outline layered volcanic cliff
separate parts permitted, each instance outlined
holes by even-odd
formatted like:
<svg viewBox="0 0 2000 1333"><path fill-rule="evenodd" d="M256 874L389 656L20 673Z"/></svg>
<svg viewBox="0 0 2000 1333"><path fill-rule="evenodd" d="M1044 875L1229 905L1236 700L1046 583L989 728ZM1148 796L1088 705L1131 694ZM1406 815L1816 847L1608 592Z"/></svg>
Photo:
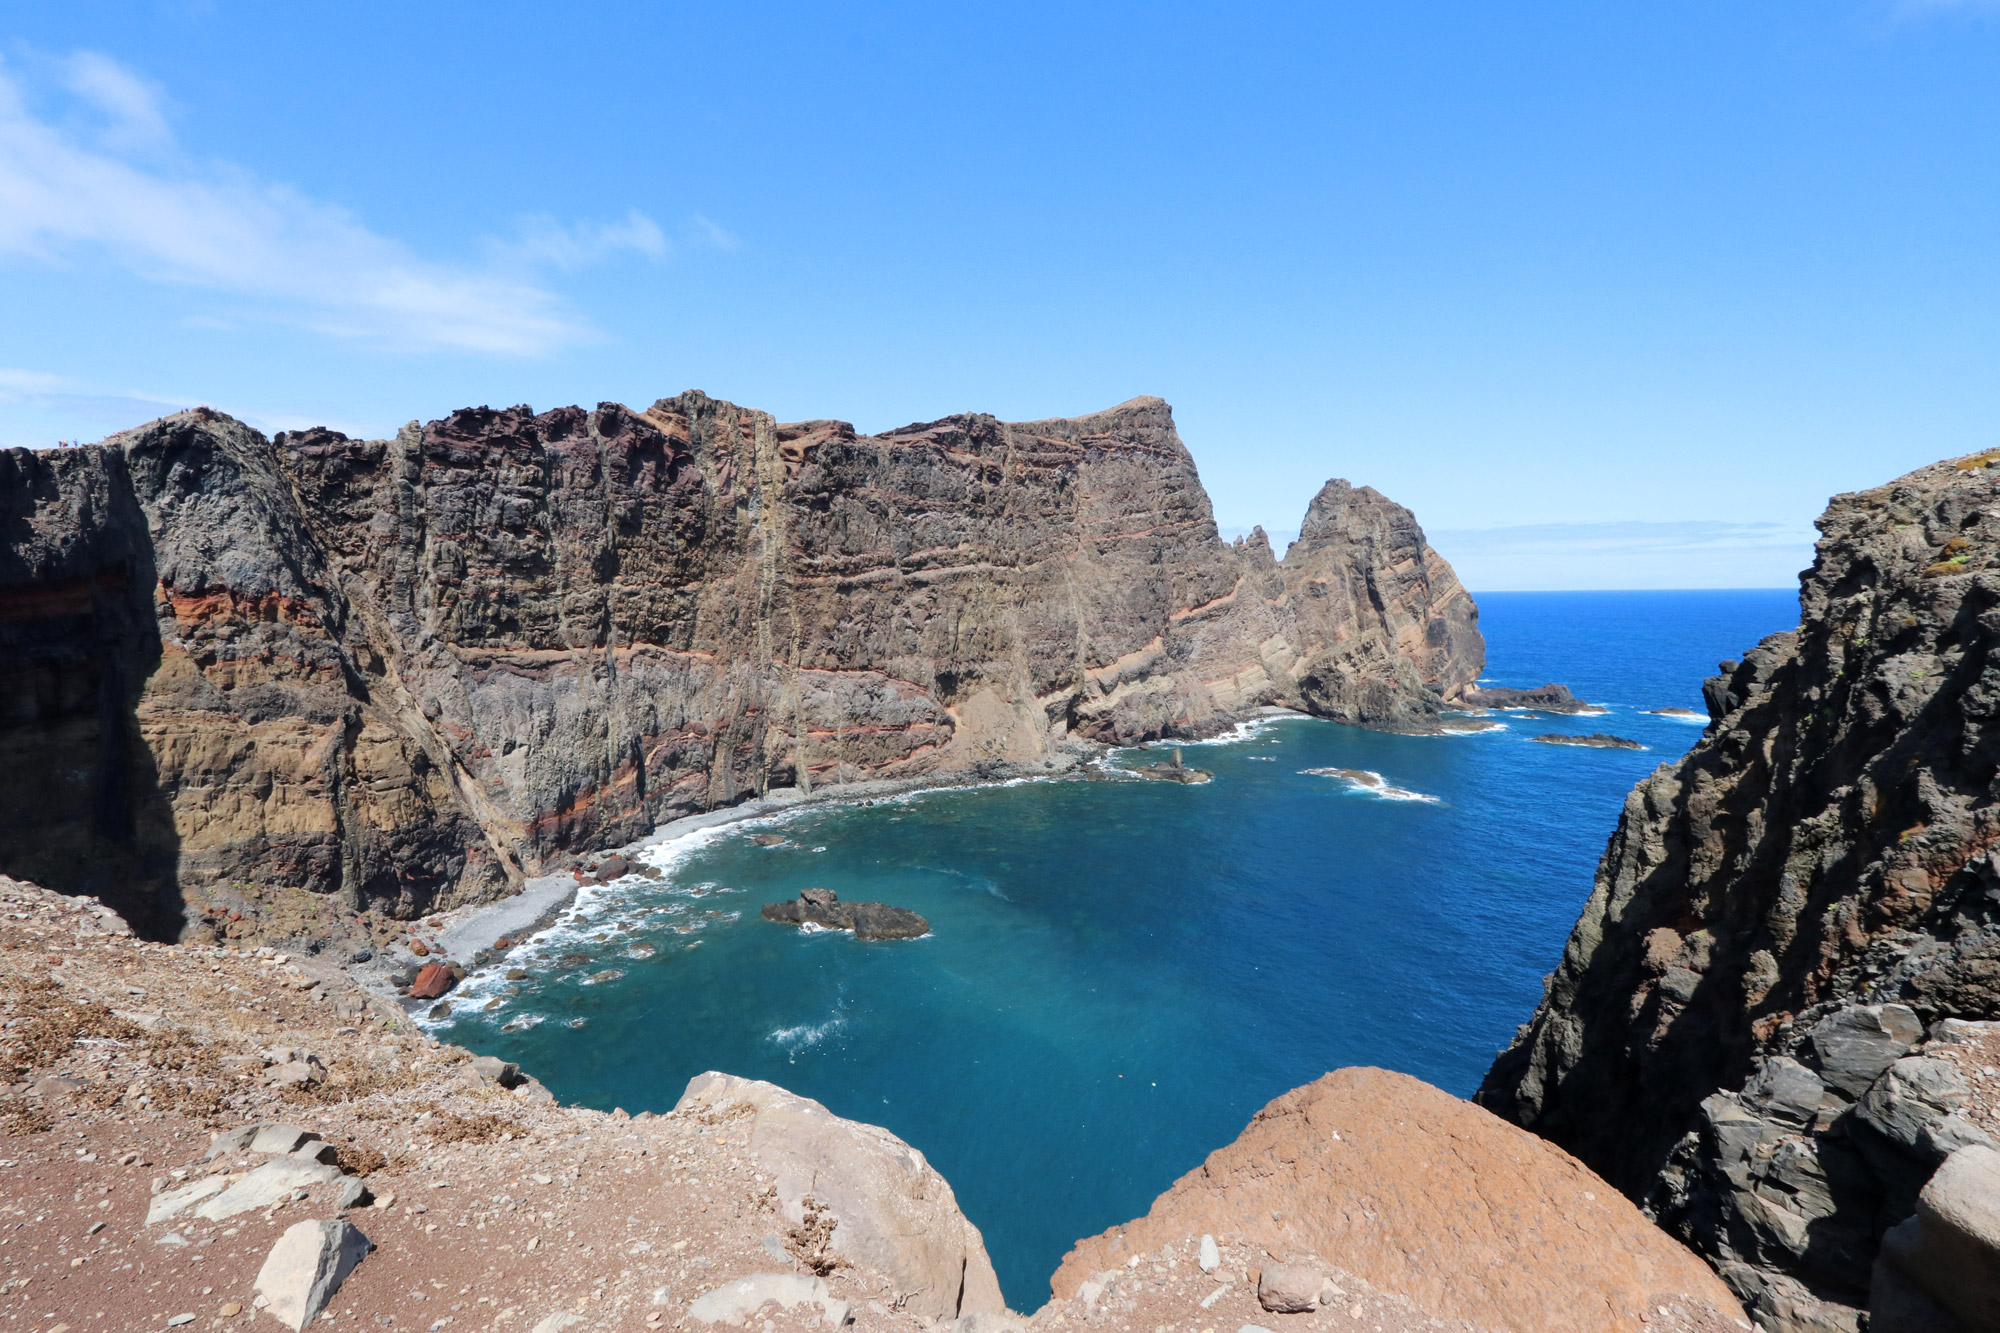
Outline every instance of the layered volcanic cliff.
<svg viewBox="0 0 2000 1333"><path fill-rule="evenodd" d="M1870 491L1837 497L1821 519L1816 561L1803 580L1799 629L1771 636L1706 684L1711 725L1685 761L1659 770L1631 793L1585 908L1537 1012L1489 1073L1478 1100L1571 1150L1712 1260L1769 1329L1855 1329L1872 1306L1876 1329L1957 1327L1904 1281L1927 1263L1913 1251L1919 1191L1954 1151L1983 1152L1995 1125L1993 1063L1999 1057L2000 975L2000 810L1994 803L2000 743L2000 527L1994 455L1937 464ZM1970 1291L1973 1270L1959 1264L1956 1292Z"/></svg>
<svg viewBox="0 0 2000 1333"><path fill-rule="evenodd" d="M1021 424L970 414L868 437L834 420L791 424L691 391L648 408L469 409L378 441L318 429L269 438L207 408L176 415L84 448L0 452L0 825L0 871L101 898L155 938L206 927L246 933L272 915L397 917L501 895L565 853L627 842L665 820L767 791L864 779L1044 769L1095 743L1205 732L1269 703L1387 730L1429 730L1484 662L1473 603L1407 511L1368 489L1329 482L1282 563L1262 537L1225 544L1166 403L1145 397L1092 416Z"/></svg>

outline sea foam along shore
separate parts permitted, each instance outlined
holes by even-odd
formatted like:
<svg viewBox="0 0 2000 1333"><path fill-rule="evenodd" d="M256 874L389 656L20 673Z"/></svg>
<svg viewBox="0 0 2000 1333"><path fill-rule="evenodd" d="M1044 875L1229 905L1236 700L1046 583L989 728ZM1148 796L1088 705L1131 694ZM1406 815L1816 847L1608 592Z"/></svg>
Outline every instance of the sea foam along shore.
<svg viewBox="0 0 2000 1333"><path fill-rule="evenodd" d="M497 902L473 905L425 918L441 923L423 932L434 953L421 958L402 947L384 950L365 962L347 964L346 971L380 994L394 995L396 977L412 966L441 956L466 966L467 976L452 993L453 1002L483 998L506 966L517 958L539 954L568 941L567 917L595 917L644 880L629 878L608 884L583 885L569 871L531 878L520 893ZM774 789L762 797L667 822L642 839L595 855L607 858L615 855L670 875L674 864L731 826L754 824L778 825L807 810L832 805L902 798L932 792L1061 779L1072 776L1091 755L1065 756L1049 768L1007 766L980 780L963 776L879 779L822 786L808 792L793 788ZM404 1001L418 1022L425 1022L430 1005ZM496 952L491 947L502 938L513 941L508 952Z"/></svg>
<svg viewBox="0 0 2000 1333"><path fill-rule="evenodd" d="M1116 747L1081 742L1043 766L997 765L981 778L960 774L826 784L811 789L777 788L758 798L668 821L640 840L593 855L620 856L667 874L675 863L728 826L758 822L776 824L809 808L906 797L926 792L977 788L1071 777L1089 765L1105 763ZM618 884L584 886L568 871L528 879L520 893L495 902L472 905L426 917L442 923L424 932L445 957L465 965L468 977L453 992L454 1000L484 997L498 974L520 950L543 951L561 941L562 919L575 913L591 917L619 896ZM1256 740L1271 723L1310 715L1282 707L1262 706L1249 717L1218 727L1214 735L1153 742L1152 746L1236 744ZM345 968L358 982L381 994L394 996L396 977L423 960L400 946ZM430 1005L404 1002L421 1023ZM502 937L514 943L506 954L495 953L491 946Z"/></svg>

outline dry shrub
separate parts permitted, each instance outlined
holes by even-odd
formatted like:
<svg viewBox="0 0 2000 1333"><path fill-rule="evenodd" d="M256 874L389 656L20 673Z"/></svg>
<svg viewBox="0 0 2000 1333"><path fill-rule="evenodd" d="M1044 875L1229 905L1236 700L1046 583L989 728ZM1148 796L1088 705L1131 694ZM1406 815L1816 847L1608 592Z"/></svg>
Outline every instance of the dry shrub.
<svg viewBox="0 0 2000 1333"><path fill-rule="evenodd" d="M785 1247L800 1263L817 1276L825 1277L844 1265L844 1261L829 1252L828 1248L838 1220L810 1194L802 1202L804 1217L802 1224L789 1231Z"/></svg>
<svg viewBox="0 0 2000 1333"><path fill-rule="evenodd" d="M7 1002L17 1019L16 1025L0 1034L0 1060L15 1074L48 1067L64 1059L80 1039L95 1038L129 1041L145 1035L139 1026L115 1015L104 1005L78 1003L67 998L57 983L35 978L11 989Z"/></svg>
<svg viewBox="0 0 2000 1333"><path fill-rule="evenodd" d="M705 1127L716 1127L754 1116L756 1112L756 1107L746 1102L732 1102L717 1110L703 1112L698 1118L698 1123Z"/></svg>
<svg viewBox="0 0 2000 1333"><path fill-rule="evenodd" d="M390 1163L387 1155L373 1145L351 1142L336 1146L336 1163L343 1172L358 1176L370 1175L382 1170Z"/></svg>
<svg viewBox="0 0 2000 1333"><path fill-rule="evenodd" d="M48 1132L53 1126L53 1120L43 1109L22 1098L0 1099L0 1136L23 1136L33 1133Z"/></svg>
<svg viewBox="0 0 2000 1333"><path fill-rule="evenodd" d="M518 1137L526 1134L526 1126L510 1118L488 1113L463 1116L450 1112L437 1112L427 1124L427 1132L437 1143L454 1143L458 1142L485 1143L497 1141L501 1134L510 1133Z"/></svg>
<svg viewBox="0 0 2000 1333"><path fill-rule="evenodd" d="M183 1029L163 1028L152 1033L145 1044L148 1061L156 1068L182 1073L199 1078L222 1078L225 1072L215 1051Z"/></svg>
<svg viewBox="0 0 2000 1333"><path fill-rule="evenodd" d="M214 1122L222 1117L227 1108L225 1094L213 1084L179 1082L163 1080L149 1087L150 1104L154 1110L170 1110L194 1119Z"/></svg>

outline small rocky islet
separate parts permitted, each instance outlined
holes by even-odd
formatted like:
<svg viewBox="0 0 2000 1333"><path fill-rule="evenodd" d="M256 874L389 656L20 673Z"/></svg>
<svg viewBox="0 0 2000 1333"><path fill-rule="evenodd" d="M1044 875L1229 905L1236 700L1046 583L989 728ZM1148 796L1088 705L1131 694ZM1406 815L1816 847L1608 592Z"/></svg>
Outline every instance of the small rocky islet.
<svg viewBox="0 0 2000 1333"><path fill-rule="evenodd" d="M852 932L860 941L915 939L930 933L930 923L914 911L877 902L842 902L832 889L814 887L803 890L798 899L763 905L761 919L776 923Z"/></svg>
<svg viewBox="0 0 2000 1333"><path fill-rule="evenodd" d="M1574 747L1642 750L1648 747L1637 741L1607 733L1572 734L1566 733L1545 733L1528 738L1533 742Z"/></svg>
<svg viewBox="0 0 2000 1333"><path fill-rule="evenodd" d="M583 854L568 891L640 871L602 854L679 815L731 805L835 767L931 780L1043 773L1275 704L1379 730L1437 734L1465 710L1594 711L1561 688L1481 689L1476 608L1408 512L1368 489L1328 482L1282 563L1262 536L1224 545L1164 403L1144 398L1086 418L1010 424L971 414L869 437L831 420L784 424L693 392L647 409L469 410L374 442L316 429L271 439L205 408L77 449L0 451L0 670L54 712L0 718L0 811L26 837L0 841L0 880L0 1174L15 1222L2 1299L79 1328L421 1323L532 1330L796 1323L962 1333L1148 1328L1598 1330L1964 1331L2000 1321L2000 918L1992 909L1996 762L1978 661L2000 663L2000 627L1987 624L2000 540L1985 453L1832 501L1794 631L1772 636L1703 684L1710 727L1688 755L1639 784L1543 1001L1469 1104L1397 1074L1343 1069L1278 1098L1135 1221L1077 1243L1033 1315L1009 1312L976 1229L913 1147L766 1083L702 1074L666 1115L566 1109L520 1069L437 1042L412 1022L435 990L504 960L539 916L458 946L408 933L417 920L485 920ZM874 660L844 626L877 591L847 564L858 534L860 495L962 495L938 544L960 579L896 585L901 617L958 625L995 609L988 665ZM1049 496L1088 493L1133 521L1145 547L1098 548ZM1046 558L987 562L988 544L1032 551L1014 516L1047 511ZM596 607L603 652L576 653L572 627ZM767 907L859 920L833 898ZM830 742L797 720L811 714L855 722ZM813 673L770 647L817 644Z"/></svg>

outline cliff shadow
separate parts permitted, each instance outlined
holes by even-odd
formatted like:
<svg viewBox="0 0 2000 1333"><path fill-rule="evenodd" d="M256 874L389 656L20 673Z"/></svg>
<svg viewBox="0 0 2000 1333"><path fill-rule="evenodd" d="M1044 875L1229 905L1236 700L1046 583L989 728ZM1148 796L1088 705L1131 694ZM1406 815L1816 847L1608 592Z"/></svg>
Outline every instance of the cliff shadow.
<svg viewBox="0 0 2000 1333"><path fill-rule="evenodd" d="M178 832L138 721L138 701L162 654L152 595L156 579L146 524L117 455L101 450L0 452L0 872L65 894L97 896L149 940L175 940L183 928Z"/></svg>

